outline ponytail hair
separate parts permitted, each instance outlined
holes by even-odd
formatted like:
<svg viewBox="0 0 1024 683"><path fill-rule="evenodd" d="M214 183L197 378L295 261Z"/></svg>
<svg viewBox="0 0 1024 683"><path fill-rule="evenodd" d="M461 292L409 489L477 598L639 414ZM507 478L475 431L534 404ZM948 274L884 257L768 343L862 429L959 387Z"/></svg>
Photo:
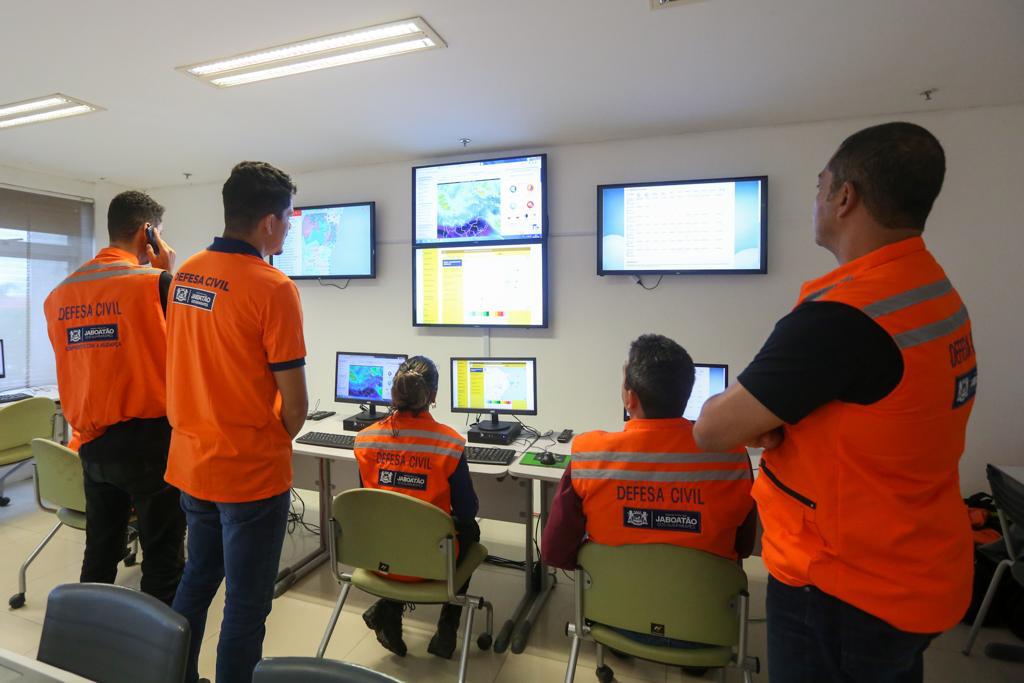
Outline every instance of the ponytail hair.
<svg viewBox="0 0 1024 683"><path fill-rule="evenodd" d="M392 403L392 411L400 411L418 414L427 410L435 396L438 389L439 374L436 366L432 360L423 356L414 356L403 363L399 368L394 378L391 389Z"/></svg>

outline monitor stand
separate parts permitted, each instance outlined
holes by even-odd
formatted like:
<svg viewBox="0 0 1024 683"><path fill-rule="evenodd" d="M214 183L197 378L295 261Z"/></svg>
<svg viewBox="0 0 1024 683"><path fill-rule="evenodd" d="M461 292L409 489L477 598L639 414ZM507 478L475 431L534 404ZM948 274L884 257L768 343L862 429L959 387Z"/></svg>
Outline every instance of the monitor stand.
<svg viewBox="0 0 1024 683"><path fill-rule="evenodd" d="M343 428L347 431L358 432L386 417L385 414L376 412L376 405L370 404L368 410L349 417L343 420Z"/></svg>
<svg viewBox="0 0 1024 683"><path fill-rule="evenodd" d="M480 421L468 430L467 434L469 442L486 443L508 445L515 441L521 433L522 425L518 422L499 422L497 413L492 413L489 421Z"/></svg>

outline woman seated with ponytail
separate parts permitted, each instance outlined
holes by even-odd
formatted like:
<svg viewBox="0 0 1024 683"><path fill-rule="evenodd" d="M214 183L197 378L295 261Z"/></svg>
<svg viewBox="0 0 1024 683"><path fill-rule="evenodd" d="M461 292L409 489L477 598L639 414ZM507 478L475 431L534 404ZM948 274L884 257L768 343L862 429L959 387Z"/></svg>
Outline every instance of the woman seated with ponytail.
<svg viewBox="0 0 1024 683"><path fill-rule="evenodd" d="M395 491L430 503L452 515L457 533L460 561L462 550L479 541L480 530L475 518L478 510L478 502L463 453L465 441L456 431L434 420L429 411L436 398L439 374L435 364L425 356L415 356L403 363L393 379L391 412L387 417L362 431L356 437L354 453L358 463L362 487ZM403 604L381 598L363 614L363 620L387 650L404 657L407 649L402 637ZM429 643L428 652L448 660L454 652L462 607L446 603L442 608L435 635ZM459 591L467 591L468 581Z"/></svg>

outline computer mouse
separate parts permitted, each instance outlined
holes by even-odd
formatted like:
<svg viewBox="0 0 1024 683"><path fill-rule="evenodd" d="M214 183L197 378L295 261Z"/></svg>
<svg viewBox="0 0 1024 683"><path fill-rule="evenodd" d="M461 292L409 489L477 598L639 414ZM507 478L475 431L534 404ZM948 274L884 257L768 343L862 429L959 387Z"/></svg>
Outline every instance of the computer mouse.
<svg viewBox="0 0 1024 683"><path fill-rule="evenodd" d="M537 458L538 462L544 465L552 465L556 464L556 460L555 455L549 452L545 452L540 454Z"/></svg>

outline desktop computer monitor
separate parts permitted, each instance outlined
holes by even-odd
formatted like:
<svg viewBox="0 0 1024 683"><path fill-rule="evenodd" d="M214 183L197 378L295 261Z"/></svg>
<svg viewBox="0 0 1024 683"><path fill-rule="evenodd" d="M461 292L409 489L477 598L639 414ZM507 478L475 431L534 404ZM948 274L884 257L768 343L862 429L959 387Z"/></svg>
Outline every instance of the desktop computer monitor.
<svg viewBox="0 0 1024 683"><path fill-rule="evenodd" d="M366 410L346 420L369 424L383 417L376 412L376 406L391 406L391 389L394 378L399 368L407 359L406 354L395 354L336 352L336 383L335 402L367 405Z"/></svg>
<svg viewBox="0 0 1024 683"><path fill-rule="evenodd" d="M5 378L5 365L4 348L4 344L2 339L0 339L0 379Z"/></svg>
<svg viewBox="0 0 1024 683"><path fill-rule="evenodd" d="M728 366L721 364L694 364L695 372L695 378L692 391L682 417L692 422L696 421L704 404L710 397L725 391L728 381ZM624 421L629 419L628 413L623 409Z"/></svg>
<svg viewBox="0 0 1024 683"><path fill-rule="evenodd" d="M597 247L597 274L602 275L766 273L767 267L766 231L767 227L767 177L760 177L605 185L597 187L598 234Z"/></svg>
<svg viewBox="0 0 1024 683"><path fill-rule="evenodd" d="M290 218L290 230L283 244L282 253L271 257L269 262L294 280L327 278L340 279L366 279L375 277L375 202L339 204L295 208Z"/></svg>
<svg viewBox="0 0 1024 683"><path fill-rule="evenodd" d="M498 415L537 415L536 358L451 358L451 411L455 413L490 413L491 421L481 421L474 427L480 432L519 432L519 422L499 422Z"/></svg>

